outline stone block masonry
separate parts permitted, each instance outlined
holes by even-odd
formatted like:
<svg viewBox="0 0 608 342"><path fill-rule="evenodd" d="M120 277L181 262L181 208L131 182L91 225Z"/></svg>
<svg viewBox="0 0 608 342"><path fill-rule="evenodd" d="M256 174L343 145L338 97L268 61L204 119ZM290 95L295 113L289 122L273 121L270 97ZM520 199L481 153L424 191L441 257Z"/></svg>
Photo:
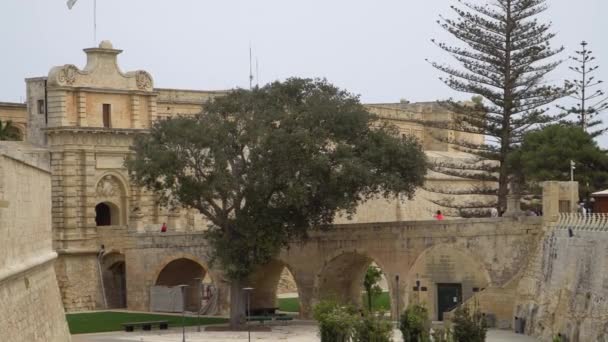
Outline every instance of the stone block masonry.
<svg viewBox="0 0 608 342"><path fill-rule="evenodd" d="M51 216L51 180L48 162L48 152L34 148L30 148L20 143L0 143L0 237L0 314L0 341L21 342L61 342L70 341L70 338L53 266L57 255L52 249Z"/></svg>

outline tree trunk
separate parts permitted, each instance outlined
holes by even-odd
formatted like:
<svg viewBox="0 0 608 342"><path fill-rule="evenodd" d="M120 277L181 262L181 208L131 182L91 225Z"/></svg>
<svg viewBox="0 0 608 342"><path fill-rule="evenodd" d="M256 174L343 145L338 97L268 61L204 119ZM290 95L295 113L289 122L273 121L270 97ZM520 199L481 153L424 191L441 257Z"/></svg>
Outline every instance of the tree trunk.
<svg viewBox="0 0 608 342"><path fill-rule="evenodd" d="M237 329L242 326L245 320L246 300L243 289L244 281L240 280L232 280L230 287L230 327L233 329Z"/></svg>

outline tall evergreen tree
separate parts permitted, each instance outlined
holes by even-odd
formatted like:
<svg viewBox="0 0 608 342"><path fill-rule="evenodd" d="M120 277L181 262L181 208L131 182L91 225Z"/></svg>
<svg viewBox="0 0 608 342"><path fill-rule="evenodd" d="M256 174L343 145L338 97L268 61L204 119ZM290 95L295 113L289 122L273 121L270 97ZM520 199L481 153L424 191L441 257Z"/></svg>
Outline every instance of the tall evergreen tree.
<svg viewBox="0 0 608 342"><path fill-rule="evenodd" d="M595 73L599 67L592 62L596 59L593 55L593 51L587 50L588 43L584 41L581 44L581 50L575 51L575 56L569 57L578 64L575 66L570 66L569 69L575 72L580 78L567 81L573 89L570 97L574 98L577 102L573 107L557 106L567 113L576 115L578 125L594 137L606 132L607 128L598 129L592 130L593 127L599 128L602 122L597 116L608 108L608 98L602 89L596 89L604 81L595 79Z"/></svg>
<svg viewBox="0 0 608 342"><path fill-rule="evenodd" d="M487 137L484 145L452 139L452 143L459 149L478 156L480 160L491 160L496 162L473 164L466 170L468 174L478 178L480 173L485 173L488 178L495 177L497 184L498 205L505 210L509 184L514 178L507 162L508 156L521 141L524 133L538 125L548 123L563 117L548 115L549 104L567 94L566 88L550 85L545 82L545 76L560 64L554 57L563 51L563 47L552 49L549 41L556 36L550 32L550 24L538 22L537 15L548 9L544 0L494 0L482 5L458 0L459 6L451 6L456 15L456 19L441 17L438 23L448 32L464 44L460 47L433 40L436 45L451 55L458 62L459 68L438 62L430 63L448 76L439 78L453 90L483 97L479 103L462 103L451 99L443 102L455 115L455 121L446 128L466 132L480 134ZM454 168L447 167L442 170L449 174Z"/></svg>

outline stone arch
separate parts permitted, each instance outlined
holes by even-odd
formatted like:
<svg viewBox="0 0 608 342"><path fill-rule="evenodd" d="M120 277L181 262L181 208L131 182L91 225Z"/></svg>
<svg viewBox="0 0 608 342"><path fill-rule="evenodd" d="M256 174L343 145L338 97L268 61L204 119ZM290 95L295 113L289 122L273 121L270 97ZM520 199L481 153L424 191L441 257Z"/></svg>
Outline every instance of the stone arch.
<svg viewBox="0 0 608 342"><path fill-rule="evenodd" d="M325 299L336 300L340 302L347 303L362 307L363 281L368 267L374 263L383 271L389 296L391 306L394 305L392 296L393 285L388 276L387 270L380 259L365 251L361 251L354 249L337 251L331 255L326 259L322 268L316 275L314 289L314 298L316 302Z"/></svg>
<svg viewBox="0 0 608 342"><path fill-rule="evenodd" d="M125 255L123 254L113 251L104 255L101 262L103 282L107 305L109 309L120 308L127 308L126 270Z"/></svg>
<svg viewBox="0 0 608 342"><path fill-rule="evenodd" d="M297 290L298 298L302 298L301 287L294 269L287 263L278 259L274 259L268 263L257 267L247 280L247 286L254 288L250 295L250 301L251 309L254 314L258 311L264 311L264 310L278 307L277 298L277 292L281 277L285 270L293 277Z"/></svg>
<svg viewBox="0 0 608 342"><path fill-rule="evenodd" d="M406 281L406 297L409 303L419 303L425 305L428 309L431 320L441 320L443 311L449 311L459 304L468 299L476 292L481 291L489 286L491 282L490 274L482 262L477 259L471 252L451 244L439 244L422 251L410 268ZM449 299L451 306L445 302Z"/></svg>
<svg viewBox="0 0 608 342"><path fill-rule="evenodd" d="M96 225L99 226L98 219L99 211L106 214L109 210L109 215L111 218L111 225L116 226L126 226L128 223L127 218L129 193L126 179L119 172L109 171L101 175L95 185L95 191L96 205L95 209ZM100 224L103 226L109 224Z"/></svg>
<svg viewBox="0 0 608 342"><path fill-rule="evenodd" d="M189 311L197 311L200 309L202 296L202 283L208 277L215 285L214 277L212 276L206 263L202 262L196 257L184 254L180 254L165 259L156 270L152 281L154 286L174 287L180 285L189 285L185 289L185 308Z"/></svg>
<svg viewBox="0 0 608 342"><path fill-rule="evenodd" d="M110 201L99 202L95 207L95 218L96 226L116 226L121 224L120 211L118 206L114 203Z"/></svg>

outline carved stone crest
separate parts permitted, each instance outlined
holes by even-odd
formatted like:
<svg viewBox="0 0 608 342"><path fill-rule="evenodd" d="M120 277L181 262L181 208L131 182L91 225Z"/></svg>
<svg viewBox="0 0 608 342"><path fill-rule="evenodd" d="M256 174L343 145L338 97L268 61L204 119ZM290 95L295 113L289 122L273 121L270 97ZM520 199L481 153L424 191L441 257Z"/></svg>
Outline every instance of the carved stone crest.
<svg viewBox="0 0 608 342"><path fill-rule="evenodd" d="M74 84L78 70L76 66L70 64L64 66L59 73L58 78L58 84L72 85Z"/></svg>
<svg viewBox="0 0 608 342"><path fill-rule="evenodd" d="M98 196L105 197L109 197L118 196L120 193L120 186L118 182L112 175L107 175L98 183L96 191Z"/></svg>
<svg viewBox="0 0 608 342"><path fill-rule="evenodd" d="M150 74L145 71L140 70L136 72L136 83L138 88L144 90L146 90L152 88L152 79L150 75Z"/></svg>

